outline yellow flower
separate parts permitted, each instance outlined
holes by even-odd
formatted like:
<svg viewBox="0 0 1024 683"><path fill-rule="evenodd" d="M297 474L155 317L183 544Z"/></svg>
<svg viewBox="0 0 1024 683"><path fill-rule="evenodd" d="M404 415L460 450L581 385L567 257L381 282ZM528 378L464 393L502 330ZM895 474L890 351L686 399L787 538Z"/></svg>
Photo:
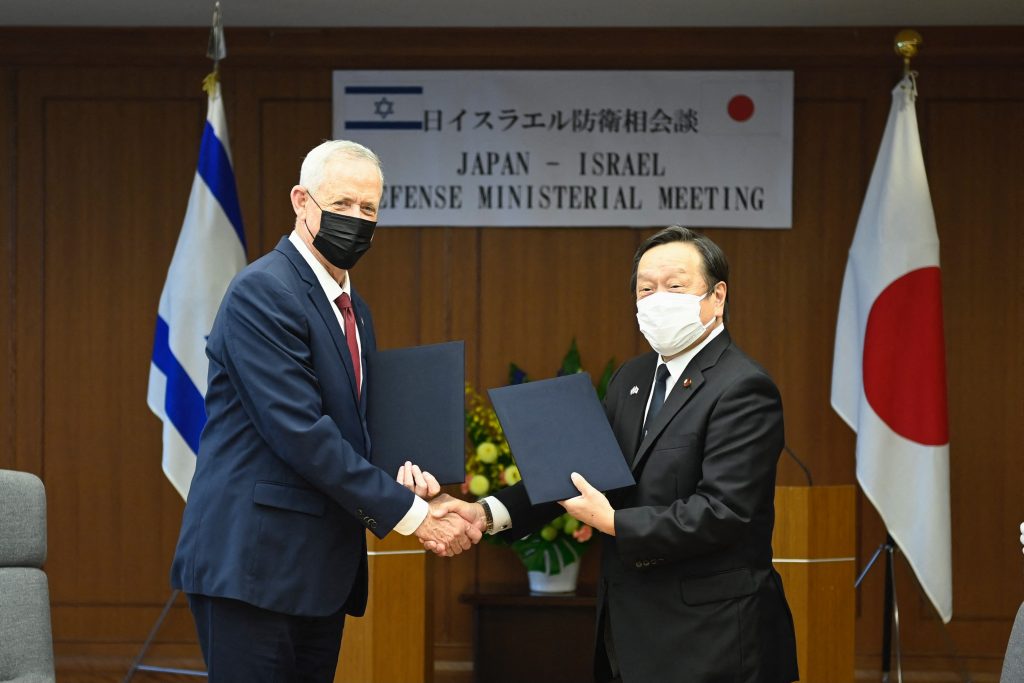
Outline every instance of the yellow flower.
<svg viewBox="0 0 1024 683"><path fill-rule="evenodd" d="M472 477L469 483L469 490L474 496L481 497L487 494L490 489L490 483L486 476L477 474Z"/></svg>
<svg viewBox="0 0 1024 683"><path fill-rule="evenodd" d="M517 466L511 465L504 470L505 480L508 485L513 485L519 482L522 478Z"/></svg>
<svg viewBox="0 0 1024 683"><path fill-rule="evenodd" d="M490 464L496 462L498 454L498 449L491 441L484 441L477 446L476 453L478 459L485 464Z"/></svg>

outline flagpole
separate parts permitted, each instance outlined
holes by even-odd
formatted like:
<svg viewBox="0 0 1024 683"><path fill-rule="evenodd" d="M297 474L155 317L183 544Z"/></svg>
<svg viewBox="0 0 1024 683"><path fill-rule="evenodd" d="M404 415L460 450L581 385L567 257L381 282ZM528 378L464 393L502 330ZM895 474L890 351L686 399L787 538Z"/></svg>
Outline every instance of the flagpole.
<svg viewBox="0 0 1024 683"><path fill-rule="evenodd" d="M902 662L900 640L899 616L895 578L895 556L898 546L892 536L887 530L885 541L880 544L865 567L855 581L855 589L859 588L862 582L882 553L885 553L885 565L882 628L881 659L881 681L886 683L890 680L894 627L898 683L902 683ZM919 47L923 42L922 36L915 30L905 29L896 34L894 41L894 51L903 58L903 77L914 77L911 67L911 59L917 55Z"/></svg>
<svg viewBox="0 0 1024 683"><path fill-rule="evenodd" d="M140 649L127 671L122 683L129 683L135 674L140 671L206 678L209 674L204 670L196 670L146 665L142 663L145 655L181 592L179 589L173 589ZM226 44L224 38L221 8L219 0L214 3L214 8L207 50L207 57L213 60L213 70L203 79L202 88L210 100L216 96L219 79L219 63L226 55Z"/></svg>

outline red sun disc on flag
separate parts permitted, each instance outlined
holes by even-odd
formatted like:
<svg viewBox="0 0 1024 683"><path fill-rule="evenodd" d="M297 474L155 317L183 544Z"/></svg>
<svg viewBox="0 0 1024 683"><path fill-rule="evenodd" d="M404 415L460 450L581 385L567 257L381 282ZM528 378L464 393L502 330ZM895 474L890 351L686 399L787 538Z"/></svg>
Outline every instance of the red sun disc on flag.
<svg viewBox="0 0 1024 683"><path fill-rule="evenodd" d="M753 100L749 97L741 94L731 98L727 106L727 110L730 117L737 122L744 122L750 119L754 115L755 107Z"/></svg>
<svg viewBox="0 0 1024 683"><path fill-rule="evenodd" d="M892 430L907 439L924 445L935 446L948 444L947 395L944 338L942 326L941 275L938 267L926 267L907 273L885 288L872 305L865 331L863 365L864 390L869 405Z"/></svg>

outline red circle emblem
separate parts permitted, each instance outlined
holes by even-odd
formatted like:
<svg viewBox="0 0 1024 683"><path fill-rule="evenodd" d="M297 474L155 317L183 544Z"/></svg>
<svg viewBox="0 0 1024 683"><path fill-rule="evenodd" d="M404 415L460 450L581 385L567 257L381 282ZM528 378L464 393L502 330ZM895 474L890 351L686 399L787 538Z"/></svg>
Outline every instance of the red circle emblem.
<svg viewBox="0 0 1024 683"><path fill-rule="evenodd" d="M754 103L752 99L745 95L735 95L729 102L727 106L728 113L731 118L738 122L744 122L748 120L753 116L755 109Z"/></svg>
<svg viewBox="0 0 1024 683"><path fill-rule="evenodd" d="M947 395L944 340L942 327L941 276L939 267L926 267L907 273L888 286L873 303L865 330L863 365L863 379L866 398L870 406L893 431L907 439L925 445L936 446L948 444Z"/></svg>

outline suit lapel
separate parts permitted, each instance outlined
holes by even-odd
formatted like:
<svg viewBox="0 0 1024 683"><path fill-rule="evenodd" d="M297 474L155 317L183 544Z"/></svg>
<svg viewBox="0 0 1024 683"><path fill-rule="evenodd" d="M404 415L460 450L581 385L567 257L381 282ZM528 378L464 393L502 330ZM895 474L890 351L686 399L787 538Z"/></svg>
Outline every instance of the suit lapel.
<svg viewBox="0 0 1024 683"><path fill-rule="evenodd" d="M724 350L731 342L728 332L724 331L713 340L690 361L668 395L662 408L655 418L647 434L642 440L632 464L633 473L638 471L655 442L667 426L684 407L691 398L699 391L705 380L703 371L714 366ZM689 386L684 386L684 379L690 379ZM642 414L640 420L642 429Z"/></svg>
<svg viewBox="0 0 1024 683"><path fill-rule="evenodd" d="M628 430L626 447L624 451L628 463L636 453L640 441L643 421L647 401L651 391L657 359L657 355L652 353L641 365L632 378L624 383L628 394L622 401L620 424L625 425Z"/></svg>
<svg viewBox="0 0 1024 683"><path fill-rule="evenodd" d="M326 326L348 377L353 401L359 402L356 392L352 362L344 336L332 306L319 282L309 266L295 247L287 237L282 237L276 249L285 255L291 262L302 280L309 285L307 295Z"/></svg>
<svg viewBox="0 0 1024 683"><path fill-rule="evenodd" d="M333 308L319 282L315 282L308 291L308 296L320 315L330 334L348 377L353 401L358 401L355 383L355 376L351 356L343 333Z"/></svg>

